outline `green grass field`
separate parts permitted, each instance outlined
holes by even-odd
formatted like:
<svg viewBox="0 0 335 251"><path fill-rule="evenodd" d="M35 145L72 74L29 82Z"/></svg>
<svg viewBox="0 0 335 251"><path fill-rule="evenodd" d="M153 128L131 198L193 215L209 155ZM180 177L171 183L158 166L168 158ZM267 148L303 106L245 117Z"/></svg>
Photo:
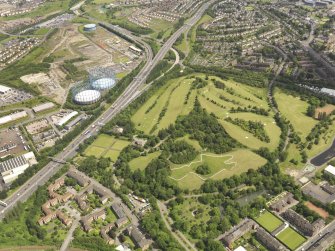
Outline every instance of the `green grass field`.
<svg viewBox="0 0 335 251"><path fill-rule="evenodd" d="M207 111L216 115L228 134L247 147L253 149L257 149L260 147L267 147L273 150L277 148L279 141L280 133L280 129L276 124L273 118L273 113L269 107L267 101L267 94L265 88L258 88L240 84L230 80L223 80L214 76L208 76L207 85L200 89L191 89L191 84L196 76L205 79L205 74L196 73L191 75L171 80L165 85L158 89L136 112L131 118L135 125L136 129L140 130L147 134L157 134L160 129L167 128L170 124L174 123L179 115L184 115L189 113L193 107L195 97L197 96L201 104ZM230 152L221 156L208 153L201 159L200 155L196 158L195 163L190 163L186 165L177 165L171 164L172 172L171 179L175 180L181 188L196 189L200 187L206 179L221 179L245 172L249 169L256 169L265 164L266 160L255 154L249 150L244 149ZM247 131L224 120L228 116L235 118L241 118L252 121L262 122L265 130L270 138L270 143L263 142ZM265 116L256 114L250 111L235 113L230 112L231 108L239 108L237 107L250 109L250 107L256 107L264 109L270 113ZM209 165L211 173L204 176L196 174L195 170L199 165L205 163ZM191 140L187 134L182 138L194 147L200 152L204 151L196 140ZM224 81L226 87L224 90L216 88L212 80ZM145 164L141 165L134 160L135 164L132 164L132 168L136 168L135 165L139 165L139 169L144 168Z"/></svg>
<svg viewBox="0 0 335 251"><path fill-rule="evenodd" d="M129 162L129 167L130 165L131 170L144 170L146 167L151 161L152 160L158 157L162 153L160 152L153 152L155 153L151 153L145 156L142 156L134 159Z"/></svg>
<svg viewBox="0 0 335 251"><path fill-rule="evenodd" d="M159 89L152 97L148 99L140 109L133 115L132 120L135 124L136 128L148 134L157 134L159 130L168 127L170 124L175 122L176 118L180 115L188 114L192 109L195 97L197 95L201 104L208 112L213 112L219 119L221 123L229 134L238 141L248 147L254 149L261 147L267 147L272 150L278 146L280 134L280 129L275 122L266 100L266 93L264 89L244 85L231 81L223 81L227 88L233 89L233 93L226 90L217 89L210 79L222 80L216 77L209 76L208 85L201 89L195 90L191 90L188 101L185 102L193 80L185 77L170 80L168 84ZM237 126L223 120L228 116L235 118L242 118L246 120L259 121L264 124L264 128L270 138L270 143L262 142L250 133ZM249 112L237 113L230 113L230 109L240 107L242 108L255 107L263 108L270 111L269 116L264 116ZM191 74L193 76L205 78L205 74ZM166 108L165 112L160 119L160 113ZM223 96L228 100L222 100L219 96Z"/></svg>
<svg viewBox="0 0 335 251"><path fill-rule="evenodd" d="M279 89L275 89L275 94L274 96L277 103L280 111L292 124L295 130L303 140L304 140L311 130L317 123L318 121L306 115L306 113L308 106L308 102L302 101L299 97L295 97L287 94L283 92Z"/></svg>
<svg viewBox="0 0 335 251"><path fill-rule="evenodd" d="M157 133L160 129L168 127L172 123L173 123L179 115L188 114L193 107L193 101L196 95L191 95L188 103L186 105L184 102L187 94L190 88L190 84L193 80L182 78L178 78L169 81L168 85L163 87L156 92L134 115L132 119L138 129L143 131L148 134L152 131L153 127L157 124L160 114L165 107L167 108L165 114L158 123L157 128L153 133Z"/></svg>
<svg viewBox="0 0 335 251"><path fill-rule="evenodd" d="M117 159L119 155L122 150L123 149L130 144L130 142L125 140L120 139L116 139L115 137L104 134L102 134L98 136L98 138L85 150L84 154L88 156L94 156L98 158L102 157L111 158L111 160L115 162Z"/></svg>
<svg viewBox="0 0 335 251"><path fill-rule="evenodd" d="M206 179L221 179L225 178L230 177L235 174L237 175L247 171L249 169L256 169L265 164L266 160L252 152L248 150L244 149L234 151L221 155L209 153L200 154L195 160L188 164L184 165L179 165L171 164L172 173L170 177L177 182L180 187L184 189L188 189L192 190L197 189L203 184ZM203 164L207 164L212 172L207 175L198 175L195 171L198 166Z"/></svg>
<svg viewBox="0 0 335 251"><path fill-rule="evenodd" d="M274 215L268 211L266 211L263 213L257 218L254 220L258 223L264 228L268 231L271 232L278 228L283 222L278 218Z"/></svg>
<svg viewBox="0 0 335 251"><path fill-rule="evenodd" d="M283 231L276 236L276 238L280 240L282 242L291 250L295 250L306 241L306 238L301 235L293 229L290 227L289 227Z"/></svg>

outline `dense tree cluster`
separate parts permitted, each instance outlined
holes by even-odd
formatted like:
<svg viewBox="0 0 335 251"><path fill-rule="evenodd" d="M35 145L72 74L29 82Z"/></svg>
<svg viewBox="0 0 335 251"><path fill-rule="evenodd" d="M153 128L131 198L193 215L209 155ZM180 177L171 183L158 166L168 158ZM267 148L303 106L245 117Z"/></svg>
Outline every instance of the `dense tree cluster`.
<svg viewBox="0 0 335 251"><path fill-rule="evenodd" d="M194 147L190 145L185 141L184 140L180 140L174 141L171 140L169 141L163 145L163 149L168 152L168 158L172 163L179 164L183 164L187 163L191 161L196 157L198 153Z"/></svg>
<svg viewBox="0 0 335 251"><path fill-rule="evenodd" d="M170 198L175 195L179 194L181 190L174 181L169 178L171 172L168 160L164 156L160 156L160 157L151 161L145 169L144 171L138 170L132 172L129 167L128 162L132 159L138 157L140 153L136 150L129 146L122 151L118 160L115 164L116 168L116 175L123 177L124 181L124 185L144 197L154 196L157 198L165 200Z"/></svg>
<svg viewBox="0 0 335 251"><path fill-rule="evenodd" d="M199 77L196 77L194 81L192 82L191 89L200 89L204 87L208 84L207 81Z"/></svg>
<svg viewBox="0 0 335 251"><path fill-rule="evenodd" d="M146 83L150 83L151 82L160 76L165 72L171 67L171 64L166 60L161 60L153 69L150 73L146 80Z"/></svg>
<svg viewBox="0 0 335 251"><path fill-rule="evenodd" d="M210 166L209 168L208 164L201 164L203 165L199 165L196 169L195 172L201 175L207 175L211 173Z"/></svg>
<svg viewBox="0 0 335 251"><path fill-rule="evenodd" d="M214 85L216 88L224 90L226 86L225 86L224 82L217 80L214 79L213 81Z"/></svg>
<svg viewBox="0 0 335 251"><path fill-rule="evenodd" d="M270 141L270 139L265 130L262 122L250 121L242 120L244 119L234 118L229 117L225 119L225 120L231 123L240 127L244 130L251 133L252 134L257 138L262 141L269 143Z"/></svg>
<svg viewBox="0 0 335 251"><path fill-rule="evenodd" d="M197 72L201 72L206 73L210 75L215 75L223 79L229 79L229 78L237 82L248 85L258 87L263 87L267 86L268 82L268 77L266 73L255 72L246 70L242 70L230 68L212 67L208 67L191 65L190 67L191 67Z"/></svg>
<svg viewBox="0 0 335 251"><path fill-rule="evenodd" d="M213 114L209 114L206 110L202 108L198 100L196 100L195 103L194 108L189 115L183 116L178 118L175 125L171 125L166 129L161 130L158 135L162 139L163 139L169 136L173 138L181 137L187 134L198 141L202 148L215 153L224 153L230 151L234 148L238 146L238 142L231 138Z"/></svg>
<svg viewBox="0 0 335 251"><path fill-rule="evenodd" d="M318 219L322 218L321 217L319 214L312 210L308 208L305 204L301 203L300 203L293 208L298 214L303 215L308 221L312 223Z"/></svg>
<svg viewBox="0 0 335 251"><path fill-rule="evenodd" d="M333 123L334 119L331 119L329 116L314 126L311 131L306 138L306 143L308 143L307 148L307 149L311 149L313 146L313 144L318 145L320 140L320 135L328 131L329 127L331 127Z"/></svg>
<svg viewBox="0 0 335 251"><path fill-rule="evenodd" d="M243 108L239 106L240 107L234 108L233 106L230 110L230 113L234 113L249 112L254 113L259 115L268 116L269 114L269 113L266 109L257 107L256 106L250 107L252 106L244 107Z"/></svg>

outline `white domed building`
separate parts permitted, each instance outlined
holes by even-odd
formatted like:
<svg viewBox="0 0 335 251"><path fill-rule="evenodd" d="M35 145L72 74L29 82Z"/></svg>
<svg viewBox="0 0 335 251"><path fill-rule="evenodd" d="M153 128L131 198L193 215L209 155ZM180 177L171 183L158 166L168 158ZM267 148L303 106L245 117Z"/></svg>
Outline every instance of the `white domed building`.
<svg viewBox="0 0 335 251"><path fill-rule="evenodd" d="M79 92L74 95L74 102L78 104L83 105L93 104L99 101L101 97L101 93L99 91L95 90L84 90Z"/></svg>

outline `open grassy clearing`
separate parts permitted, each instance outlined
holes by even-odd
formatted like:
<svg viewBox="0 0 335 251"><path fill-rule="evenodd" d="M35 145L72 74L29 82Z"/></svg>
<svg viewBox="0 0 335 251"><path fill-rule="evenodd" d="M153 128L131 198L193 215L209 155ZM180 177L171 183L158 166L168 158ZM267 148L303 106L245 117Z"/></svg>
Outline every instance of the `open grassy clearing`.
<svg viewBox="0 0 335 251"><path fill-rule="evenodd" d="M276 236L279 240L285 244L290 250L295 250L302 244L306 241L306 238L301 235L292 228L290 227L287 228Z"/></svg>
<svg viewBox="0 0 335 251"><path fill-rule="evenodd" d="M129 162L129 165L132 171L138 170L144 170L149 163L154 159L158 157L162 153L159 151L157 152L147 154L149 155L139 157L134 159Z"/></svg>
<svg viewBox="0 0 335 251"><path fill-rule="evenodd" d="M125 140L120 139L116 139L115 137L104 134L102 134L98 136L98 138L85 150L84 154L88 156L94 156L97 158L103 157L107 158L111 158L111 160L115 162L117 159L119 155L122 150L123 149L130 144L130 142Z"/></svg>
<svg viewBox="0 0 335 251"><path fill-rule="evenodd" d="M278 218L274 215L268 211L265 211L258 217L254 220L258 223L265 229L270 232L274 231L276 229L284 223Z"/></svg>
<svg viewBox="0 0 335 251"><path fill-rule="evenodd" d="M301 155L298 149L296 144L289 144L287 149L288 155L285 161L280 163L280 167L282 168L289 169L294 169L301 168L306 165L300 162L302 161ZM295 165L289 161L293 159L298 161L298 165Z"/></svg>
<svg viewBox="0 0 335 251"><path fill-rule="evenodd" d="M304 140L311 130L317 123L316 120L306 115L306 113L308 106L308 102L302 101L299 97L295 97L287 94L280 90L281 89L276 88L274 97L278 105L278 107L283 116L287 118L292 124L295 130L303 140Z"/></svg>
<svg viewBox="0 0 335 251"><path fill-rule="evenodd" d="M244 149L234 151L221 155L206 153L200 154L195 160L188 164L184 165L178 165L172 164L171 166L172 172L171 179L175 180L181 188L186 188L191 190L198 189L202 185L205 180L209 178L214 179L221 179L225 178L230 177L235 174L237 175L247 171L249 169L256 169L265 164L266 160L254 153L248 150ZM209 166L211 173L207 175L198 175L195 171L197 167L206 163Z"/></svg>

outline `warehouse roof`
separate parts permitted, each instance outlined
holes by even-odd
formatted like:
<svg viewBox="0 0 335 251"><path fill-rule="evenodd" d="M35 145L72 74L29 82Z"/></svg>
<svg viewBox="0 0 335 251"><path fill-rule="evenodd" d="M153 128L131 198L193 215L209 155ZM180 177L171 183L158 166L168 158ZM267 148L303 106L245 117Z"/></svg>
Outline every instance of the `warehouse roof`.
<svg viewBox="0 0 335 251"><path fill-rule="evenodd" d="M1 163L0 164L0 173L8 171L21 166L28 164L28 162L26 158L25 158L23 154L22 156L16 157L5 161Z"/></svg>
<svg viewBox="0 0 335 251"><path fill-rule="evenodd" d="M53 108L55 106L54 103L50 102L46 102L48 103L45 103L35 106L32 108L35 113L48 109Z"/></svg>

